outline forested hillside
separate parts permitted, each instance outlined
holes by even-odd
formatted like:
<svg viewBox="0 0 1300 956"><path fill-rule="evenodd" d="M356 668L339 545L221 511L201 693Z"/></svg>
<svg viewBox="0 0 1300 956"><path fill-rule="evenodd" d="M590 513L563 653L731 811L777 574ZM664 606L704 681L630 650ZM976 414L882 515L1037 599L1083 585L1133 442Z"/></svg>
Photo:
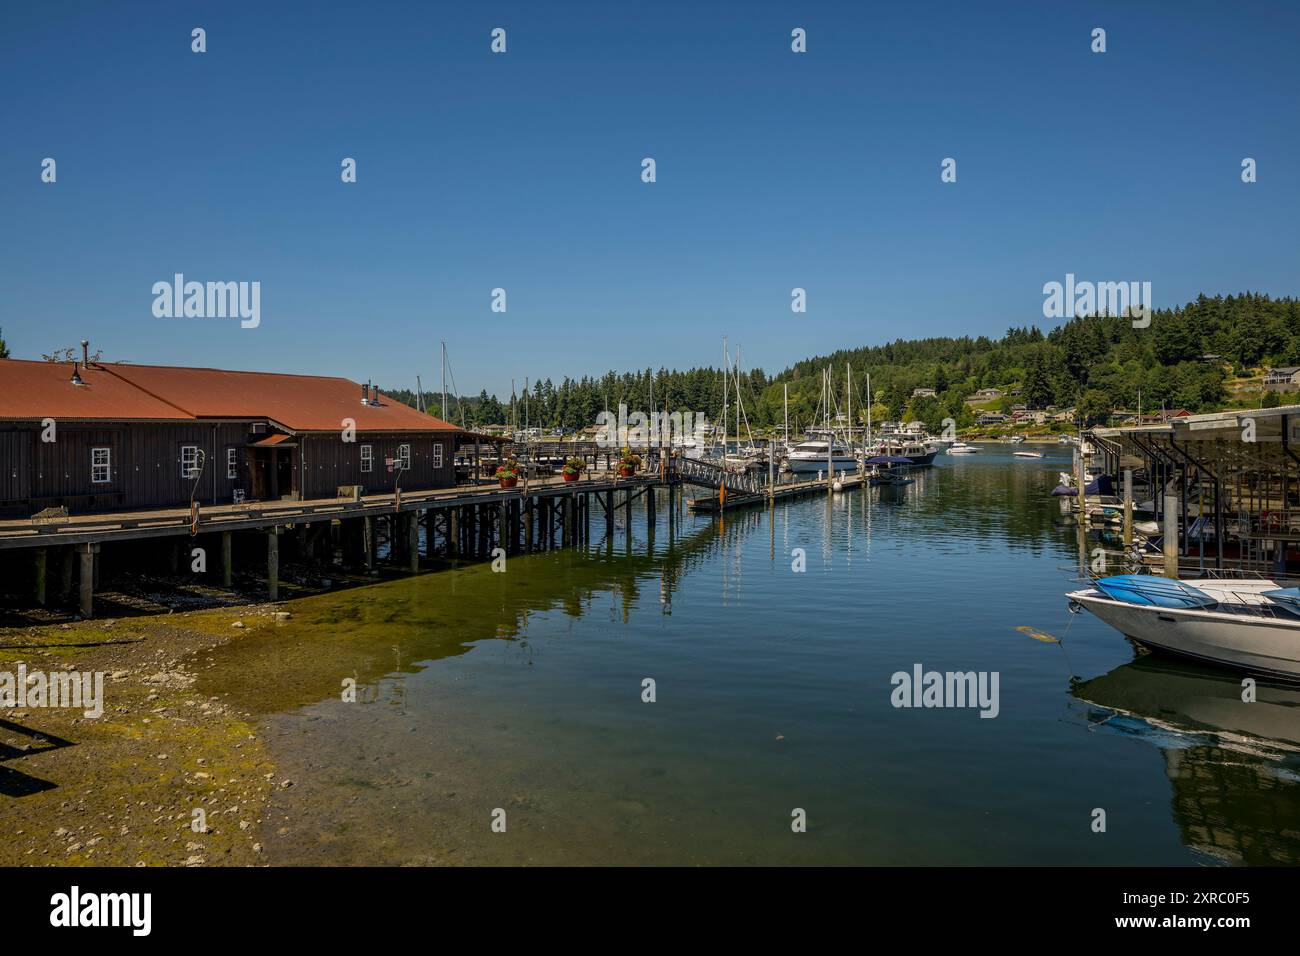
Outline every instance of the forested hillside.
<svg viewBox="0 0 1300 956"><path fill-rule="evenodd" d="M812 420L822 391L822 369L831 366L835 400L843 411L847 368L852 365L855 415L863 407L869 373L876 418L919 418L935 429L945 416L968 426L975 415L965 399L981 387L1020 388L1015 401L1032 408L1077 407L1090 423L1102 422L1113 409L1136 407L1140 396L1144 409L1177 408L1207 412L1225 404L1228 380L1263 365L1300 365L1300 300L1247 293L1233 296L1200 297L1178 309L1153 311L1150 327L1135 329L1128 318L1094 316L1077 318L1045 333L1038 325L1011 327L1001 338L975 337L904 340L804 359L772 377L756 369L741 374L741 392L751 425L761 427L781 423L783 387L788 384L791 422L801 427ZM544 375L515 397L521 427L526 399L528 423L536 426L573 429L594 423L597 413L625 402L630 409L702 412L716 421L722 410L722 373L715 367L682 371L652 370L559 380ZM482 424L508 422L511 401L482 393L476 398L451 399L451 420ZM441 409L438 393L427 393L424 401L432 412ZM935 388L937 397L910 398L914 388ZM387 393L414 405L414 393L399 389Z"/></svg>

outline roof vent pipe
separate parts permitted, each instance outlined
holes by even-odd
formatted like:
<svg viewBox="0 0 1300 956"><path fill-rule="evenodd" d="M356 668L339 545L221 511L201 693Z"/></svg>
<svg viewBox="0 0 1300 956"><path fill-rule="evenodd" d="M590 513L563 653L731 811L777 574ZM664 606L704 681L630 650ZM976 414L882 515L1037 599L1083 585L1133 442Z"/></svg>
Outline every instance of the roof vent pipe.
<svg viewBox="0 0 1300 956"><path fill-rule="evenodd" d="M87 339L82 339L80 343L83 351L82 366L88 369L89 363L88 347L89 343Z"/></svg>
<svg viewBox="0 0 1300 956"><path fill-rule="evenodd" d="M362 404L368 404L369 386L368 383L361 386L361 400Z"/></svg>
<svg viewBox="0 0 1300 956"><path fill-rule="evenodd" d="M71 383L74 385L80 385L84 384L80 376L78 369L78 364L74 359L74 367L71 379Z"/></svg>

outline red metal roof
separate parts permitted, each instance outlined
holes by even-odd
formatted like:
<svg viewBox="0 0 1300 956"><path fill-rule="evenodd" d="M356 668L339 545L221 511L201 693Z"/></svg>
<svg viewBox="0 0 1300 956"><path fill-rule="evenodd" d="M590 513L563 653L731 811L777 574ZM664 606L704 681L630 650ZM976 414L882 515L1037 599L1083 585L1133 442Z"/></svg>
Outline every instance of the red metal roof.
<svg viewBox="0 0 1300 956"><path fill-rule="evenodd" d="M96 367L78 370L84 385L72 385L73 368L70 363L0 359L0 420L41 420L47 418L58 420L190 420L192 415L160 399L144 393L129 383Z"/></svg>
<svg viewBox="0 0 1300 956"><path fill-rule="evenodd" d="M362 404L362 386L344 378L193 368L120 364L94 365L80 372L87 386L70 385L71 364L0 359L0 419L166 420L205 419L268 420L292 432L339 431L350 418L359 432L452 431L457 427L379 394L378 404Z"/></svg>

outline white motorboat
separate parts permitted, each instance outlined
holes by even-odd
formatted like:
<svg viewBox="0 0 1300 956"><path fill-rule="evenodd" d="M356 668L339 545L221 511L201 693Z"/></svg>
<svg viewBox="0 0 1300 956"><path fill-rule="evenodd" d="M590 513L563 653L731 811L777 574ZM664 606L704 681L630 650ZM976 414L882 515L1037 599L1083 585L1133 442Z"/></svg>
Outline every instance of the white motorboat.
<svg viewBox="0 0 1300 956"><path fill-rule="evenodd" d="M1072 608L1083 607L1136 643L1151 649L1252 672L1300 681L1300 589L1279 587L1274 581L1259 579L1201 579L1183 582L1151 575L1122 575L1097 581L1095 586L1068 593Z"/></svg>
<svg viewBox="0 0 1300 956"><path fill-rule="evenodd" d="M1013 452L1013 456L1016 457L1032 459L1040 459L1044 457L1044 453L1040 451L1028 450L1018 450Z"/></svg>
<svg viewBox="0 0 1300 956"><path fill-rule="evenodd" d="M826 472L828 466L828 460L835 471L851 470L858 468L858 459L852 448L832 434L824 433L810 436L792 447L786 456L786 460L789 470L798 473Z"/></svg>
<svg viewBox="0 0 1300 956"><path fill-rule="evenodd" d="M1023 444L1026 440L1024 436L1020 435L1013 435L1008 439L1011 444Z"/></svg>
<svg viewBox="0 0 1300 956"><path fill-rule="evenodd" d="M947 454L952 455L959 455L976 454L981 450L972 445L960 441L956 441L947 448Z"/></svg>

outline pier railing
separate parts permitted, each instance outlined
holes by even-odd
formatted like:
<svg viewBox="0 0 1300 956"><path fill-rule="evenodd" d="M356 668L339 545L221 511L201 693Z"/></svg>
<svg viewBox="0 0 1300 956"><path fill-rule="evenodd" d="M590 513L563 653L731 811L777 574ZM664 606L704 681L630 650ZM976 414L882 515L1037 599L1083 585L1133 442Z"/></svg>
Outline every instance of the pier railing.
<svg viewBox="0 0 1300 956"><path fill-rule="evenodd" d="M679 458L674 460L674 467L676 474L682 481L714 489L724 487L734 494L763 494L766 489L766 482L752 475L733 472L718 464L701 459Z"/></svg>

